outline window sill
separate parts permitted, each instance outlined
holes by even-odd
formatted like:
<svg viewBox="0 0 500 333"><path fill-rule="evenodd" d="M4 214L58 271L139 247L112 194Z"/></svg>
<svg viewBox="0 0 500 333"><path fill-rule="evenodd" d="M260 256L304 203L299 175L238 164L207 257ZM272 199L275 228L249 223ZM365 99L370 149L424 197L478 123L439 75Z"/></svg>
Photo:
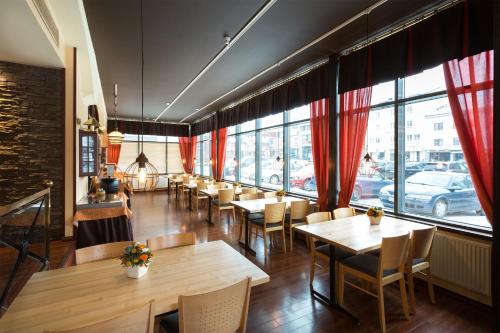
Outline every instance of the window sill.
<svg viewBox="0 0 500 333"><path fill-rule="evenodd" d="M464 225L450 221L444 221L436 220L431 218L419 217L393 213L384 211L387 216L398 218L412 222L421 223L429 225L436 226L441 230L446 231L457 233L481 239L488 240L492 240L492 230L486 228L471 226ZM358 211L365 212L369 209L365 206L357 205L354 204L350 206L354 208Z"/></svg>

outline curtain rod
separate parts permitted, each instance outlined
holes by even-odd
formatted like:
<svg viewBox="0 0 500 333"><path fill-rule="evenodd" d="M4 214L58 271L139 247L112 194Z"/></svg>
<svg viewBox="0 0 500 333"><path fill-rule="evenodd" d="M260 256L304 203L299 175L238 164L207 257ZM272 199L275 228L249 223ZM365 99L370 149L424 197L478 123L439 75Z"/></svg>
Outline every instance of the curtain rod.
<svg viewBox="0 0 500 333"><path fill-rule="evenodd" d="M439 4L428 10L424 13L412 18L405 22L393 28L387 29L375 36L367 40L358 43L340 52L338 56L345 56L349 54L364 48L399 32L407 28L425 20L433 16L438 13L450 8L465 0L452 0L443 4Z"/></svg>
<svg viewBox="0 0 500 333"><path fill-rule="evenodd" d="M152 120L144 120L145 123L158 123L162 124L181 125L191 125L188 123L171 122L167 121L158 121L156 122ZM140 122L138 119L121 117L118 117L117 120L126 121Z"/></svg>

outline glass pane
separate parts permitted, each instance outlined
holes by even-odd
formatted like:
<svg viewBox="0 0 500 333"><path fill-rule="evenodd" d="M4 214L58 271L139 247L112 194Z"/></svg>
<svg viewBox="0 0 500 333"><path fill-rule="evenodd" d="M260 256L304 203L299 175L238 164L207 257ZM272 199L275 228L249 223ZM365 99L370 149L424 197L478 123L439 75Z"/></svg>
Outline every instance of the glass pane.
<svg viewBox="0 0 500 333"><path fill-rule="evenodd" d="M255 120L252 120L241 124L240 127L240 132L244 132L254 130L255 128Z"/></svg>
<svg viewBox="0 0 500 333"><path fill-rule="evenodd" d="M447 97L410 104L405 106L405 117L407 121L411 120L412 127L405 126L405 153L406 159L404 163L405 176L404 187L404 213L463 223L490 227L482 209L473 186L454 124Z"/></svg>
<svg viewBox="0 0 500 333"><path fill-rule="evenodd" d="M249 132L251 133L241 134L240 137L240 159L239 163L240 173L240 182L253 185L255 184L255 132Z"/></svg>
<svg viewBox="0 0 500 333"><path fill-rule="evenodd" d="M166 142L167 137L166 136L148 135L144 135L143 138L144 142ZM140 139L139 140L140 142Z"/></svg>
<svg viewBox="0 0 500 333"><path fill-rule="evenodd" d="M227 128L227 135L231 135L236 133L236 126L231 126Z"/></svg>
<svg viewBox="0 0 500 333"><path fill-rule="evenodd" d="M279 189L283 188L283 169L284 165L283 146L283 127L279 127L268 130L265 130L260 133L261 137L260 151L259 153L261 158L260 162L261 186Z"/></svg>
<svg viewBox="0 0 500 333"><path fill-rule="evenodd" d="M205 176L210 176L210 171L211 173L210 166L210 140L205 140L207 141L203 141L202 145L203 153L202 170L201 174Z"/></svg>
<svg viewBox="0 0 500 333"><path fill-rule="evenodd" d="M199 142L197 142L196 147L196 151L195 168L195 174L201 174L201 149L200 151L201 143Z"/></svg>
<svg viewBox="0 0 500 333"><path fill-rule="evenodd" d="M177 143L179 142L179 138L175 136L168 136L167 138L167 142Z"/></svg>
<svg viewBox="0 0 500 333"><path fill-rule="evenodd" d="M372 92L371 105L376 105L387 102L394 101L395 86L395 82L393 81L388 81L390 82L381 83L377 85L373 86Z"/></svg>
<svg viewBox="0 0 500 333"><path fill-rule="evenodd" d="M148 159L149 162L157 169L158 173L162 174L166 173L166 144L158 142L159 143L153 142L144 142L144 153Z"/></svg>
<svg viewBox="0 0 500 333"><path fill-rule="evenodd" d="M283 124L283 114L282 112L280 113L268 116L265 117L260 119L260 123L259 127L261 128L265 128L274 126L278 125Z"/></svg>
<svg viewBox="0 0 500 333"><path fill-rule="evenodd" d="M205 133L201 135L201 140L209 140L211 136L211 133L209 132L207 133Z"/></svg>
<svg viewBox="0 0 500 333"><path fill-rule="evenodd" d="M224 171L223 178L227 180L235 181L236 179L236 136L232 135L227 137L226 147L226 151L224 167Z"/></svg>
<svg viewBox="0 0 500 333"><path fill-rule="evenodd" d="M372 165L364 163L362 159L353 191L351 202L359 205L383 207L387 211L393 211L394 195L393 185L394 179L394 106L386 107L386 108L371 110L365 140L365 146L363 150L362 157L368 152L373 160Z"/></svg>
<svg viewBox="0 0 500 333"><path fill-rule="evenodd" d="M289 127L289 155L290 161L289 170L290 178L289 183L291 192L312 196L317 196L316 186L316 182L314 174L314 169L312 153L310 122L309 121L295 125Z"/></svg>
<svg viewBox="0 0 500 333"><path fill-rule="evenodd" d="M136 159L138 155L138 143L136 142L127 142L123 141L121 147L120 154L118 164L118 168L124 173L126 169L131 163L135 162Z"/></svg>
<svg viewBox="0 0 500 333"><path fill-rule="evenodd" d="M185 171L184 170L180 153L180 148L178 143L168 143L167 146L167 173L182 173Z"/></svg>
<svg viewBox="0 0 500 333"><path fill-rule="evenodd" d="M404 94L405 98L407 98L446 90L446 88L443 70L441 64L439 66L426 70L421 73L410 76L404 79Z"/></svg>
<svg viewBox="0 0 500 333"><path fill-rule="evenodd" d="M300 107L298 107L288 111L289 113L289 122L300 121L298 120L310 119L310 106L308 105L304 105Z"/></svg>

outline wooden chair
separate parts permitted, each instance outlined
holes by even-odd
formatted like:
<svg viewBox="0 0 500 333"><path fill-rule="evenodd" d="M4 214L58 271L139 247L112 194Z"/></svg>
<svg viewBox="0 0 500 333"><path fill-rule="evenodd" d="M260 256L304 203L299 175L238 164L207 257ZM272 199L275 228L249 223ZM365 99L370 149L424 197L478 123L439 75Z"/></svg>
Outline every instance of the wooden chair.
<svg viewBox="0 0 500 333"><path fill-rule="evenodd" d="M218 198L212 201L213 205L218 207L219 217L219 225L221 221L221 212L224 210L232 210L233 216L233 224L235 221L235 211L234 207L230 201L234 201L234 189L219 189L218 192Z"/></svg>
<svg viewBox="0 0 500 333"><path fill-rule="evenodd" d="M416 314L415 298L414 293L414 284L413 277L414 273L419 272L425 276L427 281L429 297L432 304L435 304L435 299L431 269L431 259L432 245L437 228L435 227L413 231L410 241L410 246L409 255L405 267L405 272L407 277L410 299L410 313Z"/></svg>
<svg viewBox="0 0 500 333"><path fill-rule="evenodd" d="M135 307L131 310L105 320L93 323L89 316L89 324L85 326L65 330L55 331L49 331L53 333L93 333L97 332L116 333L130 332L139 333L154 333L154 321L155 317L154 308L154 300L150 300L149 302L141 306Z"/></svg>
<svg viewBox="0 0 500 333"><path fill-rule="evenodd" d="M248 192L250 193L240 194L239 197L239 201L252 200L253 200L257 199L257 195L256 191L255 193ZM242 210L238 210L240 211L240 227L238 239L241 240L242 238L242 234L244 227L244 217L243 212ZM261 217L263 216L261 213ZM253 226L251 225L250 225L251 227Z"/></svg>
<svg viewBox="0 0 500 333"><path fill-rule="evenodd" d="M95 261L116 258L120 257L124 252L125 248L133 244L133 242L129 241L124 241L120 242L117 242L101 244L93 246L83 248L75 250L76 260L77 265Z"/></svg>
<svg viewBox="0 0 500 333"><path fill-rule="evenodd" d="M278 192L275 191L271 191L273 192L264 192L258 193L258 197L261 198L274 198L276 197L276 193Z"/></svg>
<svg viewBox="0 0 500 333"><path fill-rule="evenodd" d="M343 218L352 217L356 215L356 212L354 208L350 207L346 207L342 208L338 208L333 210L333 218L335 219L339 219Z"/></svg>
<svg viewBox="0 0 500 333"><path fill-rule="evenodd" d="M339 265L339 274L338 281L339 285L338 302L342 306L344 293L344 284L346 283L379 299L378 300L379 319L382 332L386 332L385 312L383 287L394 282L398 281L400 289L403 310L405 318L409 321L408 307L404 277L404 267L408 252L410 233L400 236L383 238L381 248L380 257L375 256L368 254L363 254L350 257L341 261ZM376 294L353 283L346 281L344 277L346 273L375 285L377 290Z"/></svg>
<svg viewBox="0 0 500 333"><path fill-rule="evenodd" d="M180 233L170 234L159 236L153 238L147 239L147 247L151 249L152 251L177 247L191 245L195 245L196 241L196 232L191 232L189 233Z"/></svg>
<svg viewBox="0 0 500 333"><path fill-rule="evenodd" d="M257 188L253 188L243 187L241 190L241 194L246 194L253 193L257 194L258 190Z"/></svg>
<svg viewBox="0 0 500 333"><path fill-rule="evenodd" d="M297 201L292 201L290 208L290 213L286 215L287 219L285 221L285 225L287 225L289 230L290 246L290 251L293 251L293 239L294 227L306 224L306 217L310 210L310 204L309 200L301 200Z"/></svg>
<svg viewBox="0 0 500 333"><path fill-rule="evenodd" d="M188 185L190 184L190 176L188 175L183 175L182 178L182 182L179 187L179 189L181 192L181 194L185 194L188 193L189 189Z"/></svg>
<svg viewBox="0 0 500 333"><path fill-rule="evenodd" d="M208 196L201 193L200 191L202 190L206 190L207 188L207 184L203 181L198 181L197 183L197 187L195 193L193 193L193 195L195 198L196 206L196 210L200 209L199 208L199 201L202 200L208 200Z"/></svg>
<svg viewBox="0 0 500 333"><path fill-rule="evenodd" d="M233 285L218 290L203 294L184 296L180 296L178 301L179 307L178 313L171 314L162 319L161 324L162 328L167 332L194 333L231 333L235 332L242 333L246 331L251 285L251 278L249 277Z"/></svg>
<svg viewBox="0 0 500 333"><path fill-rule="evenodd" d="M281 231L283 240L283 249L286 254L286 246L284 228L285 230L284 223L285 218L286 202L280 202L278 203L271 203L265 205L264 217L250 218L249 216L249 222L254 225L259 229L261 229L263 237L264 244L264 248L265 256L267 256L267 239L266 235L269 233L277 232Z"/></svg>

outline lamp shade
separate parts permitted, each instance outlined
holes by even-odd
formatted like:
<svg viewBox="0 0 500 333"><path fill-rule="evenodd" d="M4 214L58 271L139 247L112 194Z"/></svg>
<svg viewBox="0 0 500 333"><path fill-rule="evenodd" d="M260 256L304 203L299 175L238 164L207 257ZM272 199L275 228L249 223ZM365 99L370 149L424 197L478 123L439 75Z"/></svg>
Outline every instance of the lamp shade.
<svg viewBox="0 0 500 333"><path fill-rule="evenodd" d="M108 134L108 140L109 144L113 144L118 145L116 144L121 144L124 138L124 135L116 129L115 130Z"/></svg>
<svg viewBox="0 0 500 333"><path fill-rule="evenodd" d="M155 166L149 162L147 158L143 152L141 152L135 161L126 168L124 179L125 177L126 182L130 184L134 190L145 191L150 191L155 189L159 178L158 172Z"/></svg>

